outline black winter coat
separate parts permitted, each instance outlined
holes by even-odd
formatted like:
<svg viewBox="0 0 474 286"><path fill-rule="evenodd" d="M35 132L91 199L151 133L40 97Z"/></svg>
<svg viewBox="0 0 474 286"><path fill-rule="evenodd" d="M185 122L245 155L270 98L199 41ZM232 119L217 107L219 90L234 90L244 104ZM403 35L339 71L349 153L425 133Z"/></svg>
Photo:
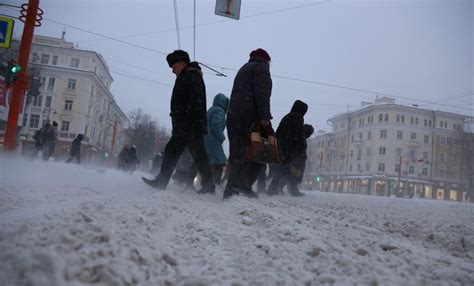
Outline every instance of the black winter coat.
<svg viewBox="0 0 474 286"><path fill-rule="evenodd" d="M172 119L173 135L186 136L197 136L207 134L206 96L205 85L199 65L195 62L191 62L177 77L174 86L171 99L171 111L170 115Z"/></svg>
<svg viewBox="0 0 474 286"><path fill-rule="evenodd" d="M284 162L290 162L293 158L306 152L307 145L305 136L304 131L304 116L308 108L307 104L301 101L297 100L293 105L291 112L284 116L279 125L276 132L276 135L280 149L284 158Z"/></svg>
<svg viewBox="0 0 474 286"><path fill-rule="evenodd" d="M77 138L72 141L72 143L70 153L71 156L80 156L81 146L81 140Z"/></svg>
<svg viewBox="0 0 474 286"><path fill-rule="evenodd" d="M272 82L270 74L269 64L257 59L252 59L242 66L238 72L235 78L229 103L227 119L226 123L229 136L230 137L237 133L241 136L247 136L253 123L262 120L270 120L272 117L270 111L270 99L272 87Z"/></svg>

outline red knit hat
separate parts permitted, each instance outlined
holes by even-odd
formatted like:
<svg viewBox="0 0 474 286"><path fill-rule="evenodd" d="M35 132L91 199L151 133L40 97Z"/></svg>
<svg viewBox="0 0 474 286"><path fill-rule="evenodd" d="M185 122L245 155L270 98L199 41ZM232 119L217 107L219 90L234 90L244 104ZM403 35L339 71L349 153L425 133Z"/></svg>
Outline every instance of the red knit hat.
<svg viewBox="0 0 474 286"><path fill-rule="evenodd" d="M254 50L250 53L250 57L251 59L255 58L259 58L262 59L267 62L271 61L271 57L270 56L264 49L259 48L255 50Z"/></svg>

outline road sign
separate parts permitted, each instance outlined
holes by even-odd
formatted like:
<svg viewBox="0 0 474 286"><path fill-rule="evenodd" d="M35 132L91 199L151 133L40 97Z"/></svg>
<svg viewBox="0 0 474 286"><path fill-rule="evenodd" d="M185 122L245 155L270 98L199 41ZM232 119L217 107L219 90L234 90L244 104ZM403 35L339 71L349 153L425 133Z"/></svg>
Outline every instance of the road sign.
<svg viewBox="0 0 474 286"><path fill-rule="evenodd" d="M14 24L14 20L13 19L8 17L0 16L0 48L9 48L12 37Z"/></svg>
<svg viewBox="0 0 474 286"><path fill-rule="evenodd" d="M237 20L239 20L240 16L241 0L216 0L215 14L218 15L225 17L231 18Z"/></svg>

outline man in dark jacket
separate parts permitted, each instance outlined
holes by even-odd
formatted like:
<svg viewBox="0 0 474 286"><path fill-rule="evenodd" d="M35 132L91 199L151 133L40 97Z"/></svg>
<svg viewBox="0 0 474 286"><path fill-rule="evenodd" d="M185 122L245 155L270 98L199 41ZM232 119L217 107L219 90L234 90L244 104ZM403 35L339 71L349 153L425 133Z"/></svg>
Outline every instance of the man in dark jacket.
<svg viewBox="0 0 474 286"><path fill-rule="evenodd" d="M43 159L47 162L54 152L56 143L58 137L58 133L57 129L58 125L56 121L53 121L52 126L49 127L45 132L43 148Z"/></svg>
<svg viewBox="0 0 474 286"><path fill-rule="evenodd" d="M260 170L265 165L244 160L245 156L245 149L248 139L248 135L253 124L257 123L264 129L271 127L270 122L272 118L270 111L270 100L272 85L270 73L269 63L271 59L268 53L262 49L258 49L251 52L249 62L243 65L238 72L235 78L230 99L228 113L226 122L230 148L229 165L230 163L230 171L227 184L224 193L224 199L236 194L242 193L249 197L259 197L256 193L252 192L252 185L256 180Z"/></svg>
<svg viewBox="0 0 474 286"><path fill-rule="evenodd" d="M308 108L307 104L299 100L296 100L293 105L290 113L284 116L277 129L276 135L283 157L283 164L275 168L275 173L272 179L272 181L268 189L268 194L273 195L278 194L278 186L280 185L280 181L291 171L291 162L297 157L306 152L306 145L307 147L306 138L304 132L304 116L306 113ZM290 194L296 196L298 195L293 187L290 191Z"/></svg>
<svg viewBox="0 0 474 286"><path fill-rule="evenodd" d="M204 145L203 136L207 132L206 105L206 95L205 86L200 66L197 62L190 62L189 56L186 51L177 50L168 55L166 59L170 67L177 77L175 83L172 94L171 103L172 135L165 148L163 161L160 172L154 180L142 178L149 185L159 189L166 189L177 162L184 149L188 147L198 168L202 176L202 186L201 193L215 193L215 187L211 175L207 156Z"/></svg>
<svg viewBox="0 0 474 286"><path fill-rule="evenodd" d="M84 137L82 134L78 134L74 140L73 140L71 145L70 156L66 163L68 163L74 158L76 158L76 161L79 165L81 161L81 143Z"/></svg>

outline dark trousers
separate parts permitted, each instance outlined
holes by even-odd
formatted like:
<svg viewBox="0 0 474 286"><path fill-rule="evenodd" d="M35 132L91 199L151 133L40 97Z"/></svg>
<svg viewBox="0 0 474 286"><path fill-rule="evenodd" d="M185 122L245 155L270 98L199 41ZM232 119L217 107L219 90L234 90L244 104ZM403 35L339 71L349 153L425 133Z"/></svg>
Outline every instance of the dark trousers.
<svg viewBox="0 0 474 286"><path fill-rule="evenodd" d="M230 171L227 184L231 187L239 188L246 190L251 190L252 186L255 182L261 170L266 165L258 163L245 160L245 150L247 142L247 132L233 132L228 129L229 143L230 143L229 147L230 155L229 157Z"/></svg>
<svg viewBox="0 0 474 286"><path fill-rule="evenodd" d="M81 160L81 158L80 154L73 154L75 155L70 155L70 156L66 162L68 163L72 161L75 157L77 163L80 164Z"/></svg>
<svg viewBox="0 0 474 286"><path fill-rule="evenodd" d="M200 173L202 176L202 184L203 188L212 186L214 185L212 179L210 169L202 135L196 136L186 136L172 135L164 150L164 154L160 172L155 179L164 187L166 187L177 164L179 158L186 147L188 147Z"/></svg>
<svg viewBox="0 0 474 286"><path fill-rule="evenodd" d="M46 142L43 146L43 159L46 161L48 161L50 157L51 157L54 152L55 146L55 142Z"/></svg>

